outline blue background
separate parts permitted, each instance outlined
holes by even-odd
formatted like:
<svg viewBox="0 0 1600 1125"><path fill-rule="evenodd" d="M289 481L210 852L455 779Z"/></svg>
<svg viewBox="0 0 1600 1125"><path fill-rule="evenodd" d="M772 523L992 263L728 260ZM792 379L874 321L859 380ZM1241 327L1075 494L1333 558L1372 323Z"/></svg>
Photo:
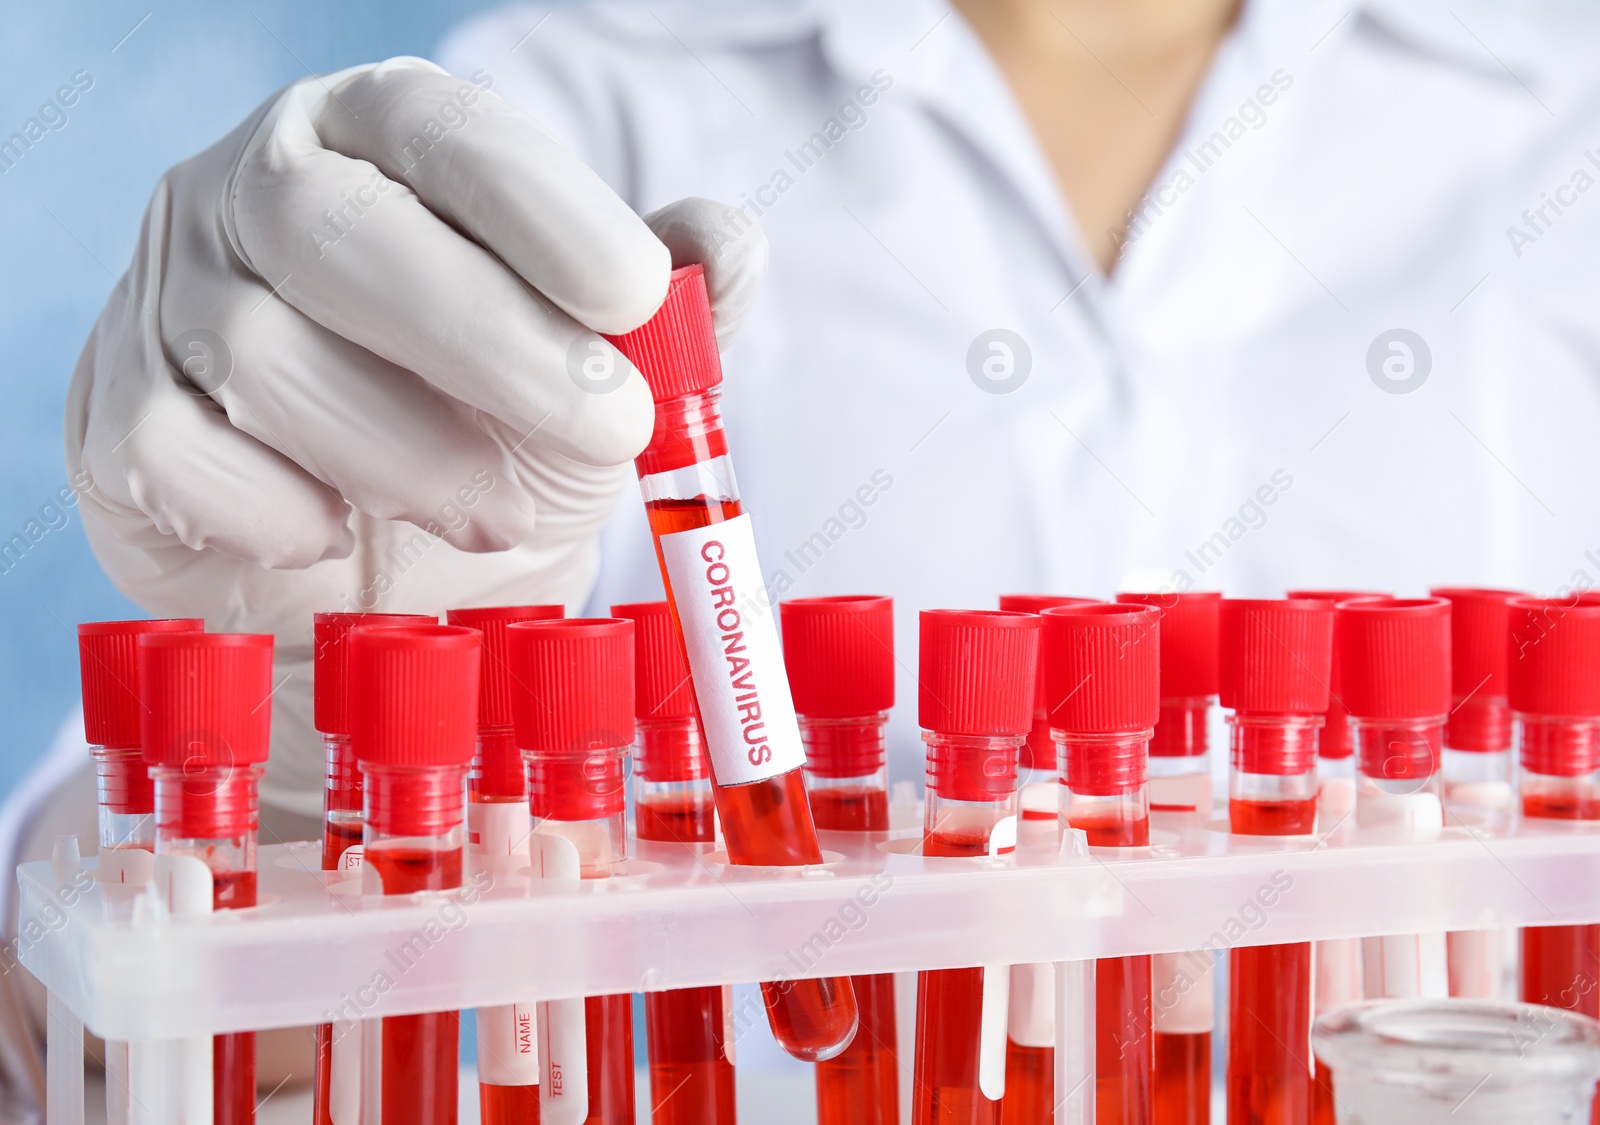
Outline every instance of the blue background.
<svg viewBox="0 0 1600 1125"><path fill-rule="evenodd" d="M17 131L74 72L86 69L94 80L61 129L49 132L0 178L0 359L5 408L0 411L0 544L22 531L66 483L61 440L63 403L73 364L107 294L127 266L148 197L163 170L217 140L277 88L304 75L399 54L429 55L451 25L490 4L481 0L295 2L264 0L237 6L195 1L161 4L111 2L4 5L0 10L0 143ZM112 588L90 552L75 509L68 509L69 524L46 533L18 562L0 561L0 701L9 731L0 758L0 797L9 790L46 746L77 699L76 621L143 615Z"/></svg>

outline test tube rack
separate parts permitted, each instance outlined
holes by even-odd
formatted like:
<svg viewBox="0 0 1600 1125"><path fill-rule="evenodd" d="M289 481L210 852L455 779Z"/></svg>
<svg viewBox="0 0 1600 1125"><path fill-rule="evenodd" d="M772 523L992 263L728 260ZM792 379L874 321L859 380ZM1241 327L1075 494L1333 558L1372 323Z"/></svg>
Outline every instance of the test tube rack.
<svg viewBox="0 0 1600 1125"><path fill-rule="evenodd" d="M1092 1089L1092 959L1380 935L1600 922L1600 825L1516 819L1475 809L1450 810L1438 837L1419 844L1343 820L1321 836L1232 837L1221 806L1211 817L1156 813L1150 848L1096 849L1052 821L1022 821L1014 852L979 858L923 858L915 826L878 836L824 833L825 864L793 869L734 867L713 846L642 843L613 878L585 883L545 883L525 869L470 870L461 891L390 897L363 895L361 878L321 871L316 843L262 847L257 908L187 916L168 907L168 887L101 881L95 858L81 859L73 839L61 840L52 859L19 867L19 960L49 989L49 1125L75 1125L82 1120L82 1031L134 1043L497 1004L719 984L983 965L1056 963L1058 1090ZM1087 1120L1083 1095L1064 1099L1057 1121ZM897 823L917 823L902 801Z"/></svg>

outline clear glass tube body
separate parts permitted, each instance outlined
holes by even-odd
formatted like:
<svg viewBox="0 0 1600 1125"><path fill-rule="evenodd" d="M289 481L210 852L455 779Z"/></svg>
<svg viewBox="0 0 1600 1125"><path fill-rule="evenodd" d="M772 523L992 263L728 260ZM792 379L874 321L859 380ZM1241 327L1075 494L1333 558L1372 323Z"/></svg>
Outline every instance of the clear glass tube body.
<svg viewBox="0 0 1600 1125"><path fill-rule="evenodd" d="M1016 769L1022 738L986 738L923 732L928 749L928 785L925 802L923 855L942 857L972 857L1009 852L1015 847L1017 814ZM913 1125L998 1125L1001 1102L987 1098L978 1084L984 967L919 972L914 1063Z"/></svg>
<svg viewBox="0 0 1600 1125"><path fill-rule="evenodd" d="M664 537L732 520L744 514L720 417L716 390L657 402L655 433L636 465L672 618L681 640L683 627L661 543ZM714 796L730 861L734 864L788 866L821 863L821 854L800 767L761 780L735 785L717 785L713 763ZM762 990L775 1040L789 1053L808 1062L831 1058L846 1047L855 1031L857 1011L848 978L821 978L763 984Z"/></svg>
<svg viewBox="0 0 1600 1125"><path fill-rule="evenodd" d="M1340 1125L1506 1125L1567 1125L1588 1119L1588 1105L1600 1067L1600 1030L1591 1020L1531 1005L1455 999L1395 1001L1352 1005L1317 1019L1311 1040L1318 1061L1327 1064L1336 1090Z"/></svg>
<svg viewBox="0 0 1600 1125"><path fill-rule="evenodd" d="M1210 812L1212 795L1210 776L1209 716L1214 696L1163 699L1149 750L1149 785L1151 810L1159 812Z"/></svg>
<svg viewBox="0 0 1600 1125"><path fill-rule="evenodd" d="M1230 1125L1302 1125L1310 1120L1313 1106L1313 1074L1304 1047L1312 1021L1312 949L1310 942L1231 949L1230 957L1227 1077L1227 1109ZM1314 831L1317 808L1317 743L1324 716L1230 715L1230 828L1235 834L1265 836L1303 835Z"/></svg>
<svg viewBox="0 0 1600 1125"><path fill-rule="evenodd" d="M807 787L815 824L818 830L886 834L889 827L885 741L886 713L852 718L799 718L807 750ZM849 1046L836 1057L817 1063L815 1071L818 1125L898 1125L899 1091L893 973L850 978L858 1009L858 1028Z"/></svg>
<svg viewBox="0 0 1600 1125"><path fill-rule="evenodd" d="M1096 1117L1099 1125L1149 1125L1154 1107L1153 968L1150 956L1101 959L1096 962ZM1065 779L1061 815L1067 827L1084 831L1090 847L1147 847L1150 839L1146 752L1152 732L1087 735L1054 731Z"/></svg>
<svg viewBox="0 0 1600 1125"><path fill-rule="evenodd" d="M191 768L153 768L155 807L155 852L193 856L205 862L212 872L214 910L251 908L257 904L257 791L261 768L254 766ZM213 1036L213 1125L253 1125L255 1114L255 1032L244 1032Z"/></svg>

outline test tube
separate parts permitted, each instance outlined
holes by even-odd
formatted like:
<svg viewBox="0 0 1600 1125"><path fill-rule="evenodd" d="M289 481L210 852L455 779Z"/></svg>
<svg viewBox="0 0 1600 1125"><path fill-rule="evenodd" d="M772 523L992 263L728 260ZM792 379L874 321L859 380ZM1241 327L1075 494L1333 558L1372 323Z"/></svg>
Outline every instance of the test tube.
<svg viewBox="0 0 1600 1125"><path fill-rule="evenodd" d="M562 618L563 605L522 605L448 610L447 624L477 630L482 637L477 743L468 779L467 846L469 861L492 878L513 878L530 863L528 843L531 828L525 768L515 742L512 707L514 684L510 673L507 625L520 621ZM480 1115L483 1125L520 1125L537 1120L539 1111L539 1059L532 1001L477 1008L475 1018Z"/></svg>
<svg viewBox="0 0 1600 1125"><path fill-rule="evenodd" d="M126 848L147 853L154 851L154 787L141 746L138 664L138 637L148 633L196 633L205 630L202 619L158 619L83 623L78 626L78 636L85 734L96 767L99 864L101 881L124 882L118 853Z"/></svg>
<svg viewBox="0 0 1600 1125"><path fill-rule="evenodd" d="M1583 597L1558 599L1519 598L1509 603L1507 687L1519 734L1521 813L1531 820L1600 820L1600 600ZM1600 957L1600 925L1526 927L1521 935L1521 995L1524 1000L1600 1017L1600 988L1595 987Z"/></svg>
<svg viewBox="0 0 1600 1125"><path fill-rule="evenodd" d="M1447 587L1430 590L1431 596L1447 598L1452 606L1451 678L1452 707L1446 728L1441 768L1446 801L1461 810L1471 809L1498 816L1509 814L1513 801L1511 758L1512 720L1506 685L1508 602L1522 594L1497 589ZM1501 928L1452 932L1446 936L1451 996L1491 999L1510 998L1506 982L1512 932Z"/></svg>
<svg viewBox="0 0 1600 1125"><path fill-rule="evenodd" d="M1318 766L1319 786L1319 819L1325 833L1331 831L1355 813L1355 765L1353 727L1349 710L1344 701L1339 639L1340 621L1336 613L1335 620L1334 657L1329 682L1330 702L1319 738ZM1289 600L1315 599L1334 603L1355 598L1384 597L1389 595L1373 591L1317 589L1300 589L1287 592ZM1322 963L1323 945L1318 942L1317 960Z"/></svg>
<svg viewBox="0 0 1600 1125"><path fill-rule="evenodd" d="M1442 598L1405 599L1374 597L1337 602L1335 628L1344 697L1354 722L1358 771L1356 820L1362 830L1417 844L1436 839L1444 826L1439 767L1444 728L1451 702L1450 664L1451 604ZM1368 999L1448 996L1446 941L1443 933L1362 938L1363 991Z"/></svg>
<svg viewBox="0 0 1600 1125"><path fill-rule="evenodd" d="M685 661L665 601L611 606L612 616L633 621L635 630L634 765L636 835L641 842L711 845L715 838L715 818L705 746ZM651 1119L654 1125L732 1125L736 1120L735 1074L725 989L714 985L646 993L644 1003L651 1099Z"/></svg>
<svg viewBox="0 0 1600 1125"><path fill-rule="evenodd" d="M1018 779L1020 815L1023 820L1053 821L1058 818L1061 779L1056 760L1056 748L1050 734L1048 703L1044 697L1043 673L1036 670L1036 691L1033 726L1020 753ZM1038 614L1047 608L1062 605L1093 604L1098 599L1052 595L1011 594L1000 596L998 608L1002 610Z"/></svg>
<svg viewBox="0 0 1600 1125"><path fill-rule="evenodd" d="M625 759L635 735L634 621L617 618L526 621L509 626L516 739L527 767L530 802L535 831L565 839L575 849L582 879L604 879L626 858L625 813ZM584 999L588 1088L588 1125L633 1125L635 1118L632 999L627 993Z"/></svg>
<svg viewBox="0 0 1600 1125"><path fill-rule="evenodd" d="M1567 1125L1588 1119L1587 1103L1600 1069L1600 1026L1590 1019L1540 1006L1454 999L1372 1003L1349 1006L1316 1021L1311 1039L1318 1059L1330 1064L1340 1089L1340 1122L1350 1125L1453 1125Z"/></svg>
<svg viewBox="0 0 1600 1125"><path fill-rule="evenodd" d="M918 707L927 755L923 855L934 857L991 856L1013 852L1017 834L1017 760L1031 725L1041 619L1022 612L931 610L920 613ZM914 1125L998 1125L1001 1098L1006 1093L1005 1040L986 1042L982 1034L986 974L999 970L981 967L920 971L918 981L913 1096Z"/></svg>
<svg viewBox="0 0 1600 1125"><path fill-rule="evenodd" d="M155 787L156 854L194 855L211 868L214 911L256 906L257 789L262 766L269 754L273 637L264 635L158 632L138 636L138 680L142 706L141 737ZM255 1115L255 1032L237 1032L213 1037L213 1120L216 1125L252 1125Z"/></svg>
<svg viewBox="0 0 1600 1125"><path fill-rule="evenodd" d="M437 623L435 618L417 615L328 612L313 615L313 725L322 736L325 766L324 817L321 863L323 872L358 871L362 829L362 777L350 745L348 634L353 627ZM321 1024L314 1031L313 1122L317 1125L334 1125L335 1034L333 1024ZM338 1050L350 1052L349 1090L353 1099L359 1098L360 1080L359 1039L354 1039Z"/></svg>
<svg viewBox="0 0 1600 1125"><path fill-rule="evenodd" d="M1222 594L1211 592L1179 593L1120 593L1117 603L1145 605L1160 613L1160 714L1149 748L1150 810L1210 814L1212 799L1208 729L1208 719L1218 691L1218 620Z"/></svg>
<svg viewBox="0 0 1600 1125"><path fill-rule="evenodd" d="M894 697L893 599L874 595L793 599L779 604L785 662L806 748L806 782L813 815L818 830L886 834L889 828L885 728ZM844 1053L815 1065L818 1125L898 1125L899 1100L894 977L892 973L851 977L859 1015L857 1032Z"/></svg>
<svg viewBox="0 0 1600 1125"><path fill-rule="evenodd" d="M822 862L803 780L804 752L748 515L741 505L718 406L721 367L702 265L674 270L662 308L641 328L610 340L644 377L656 402L655 429L636 466L671 611L684 647L708 745L716 804L731 863L745 865L794 866ZM833 1057L848 1046L858 1015L848 978L821 978L762 984L773 1037L788 1054L809 1062Z"/></svg>
<svg viewBox="0 0 1600 1125"><path fill-rule="evenodd" d="M1451 663L1452 703L1440 762L1445 798L1454 804L1492 810L1508 810L1512 799L1511 745L1512 723L1506 684L1508 602L1525 595L1512 591L1481 588L1444 587L1431 590L1430 595L1451 602Z"/></svg>
<svg viewBox="0 0 1600 1125"><path fill-rule="evenodd" d="M202 632L205 624L199 618L81 623L78 634L85 735L95 764L97 788L98 880L103 885L144 884L148 873L141 871L154 847L154 788L141 747L137 649L137 636L151 632ZM105 1042L106 1097L107 1119L114 1124L128 1120L128 1044L109 1040Z"/></svg>
<svg viewBox="0 0 1600 1125"><path fill-rule="evenodd" d="M1220 632L1222 703L1231 709L1230 830L1238 835L1291 836L1314 832L1317 807L1317 741L1328 705L1334 614L1331 602L1314 600L1229 600L1222 602ZM1227 1083L1227 1112L1230 1125L1303 1125L1310 1120L1313 1102L1313 1068L1305 1047L1312 1020L1312 947L1310 942L1231 949L1230 954Z"/></svg>
<svg viewBox="0 0 1600 1125"><path fill-rule="evenodd" d="M351 745L363 777L364 876L385 896L451 891L463 885L464 778L475 749L482 637L474 630L442 624L354 628L348 638ZM368 1073L363 1110L384 1125L455 1125L457 1110L459 1012L451 1011L382 1017L377 1075Z"/></svg>
<svg viewBox="0 0 1600 1125"><path fill-rule="evenodd" d="M1065 779L1061 816L1067 827L1084 831L1090 847L1141 847L1150 845L1146 751L1159 715L1159 615L1155 609L1126 603L1056 607L1043 612L1044 665L1054 738ZM1148 1125L1153 1119L1152 962L1148 955L1097 960L1096 965L1095 1107L1098 1125Z"/></svg>

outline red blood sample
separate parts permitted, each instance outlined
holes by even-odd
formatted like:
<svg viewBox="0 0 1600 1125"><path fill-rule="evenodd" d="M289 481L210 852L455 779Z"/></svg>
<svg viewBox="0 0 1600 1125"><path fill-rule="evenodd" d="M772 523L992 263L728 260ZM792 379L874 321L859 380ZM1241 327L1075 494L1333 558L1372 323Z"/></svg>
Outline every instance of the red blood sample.
<svg viewBox="0 0 1600 1125"><path fill-rule="evenodd" d="M589 1075L589 1099L586 1125L635 1125L635 1101L633 1060L632 997L627 994L585 998L586 1038Z"/></svg>
<svg viewBox="0 0 1600 1125"><path fill-rule="evenodd" d="M727 1061L726 1050L723 988L710 986L647 994L645 1007L651 1090L651 1115L654 1125L725 1125L736 1120L734 1067Z"/></svg>
<svg viewBox="0 0 1600 1125"><path fill-rule="evenodd" d="M1312 1089L1308 1039L1312 1016L1310 995L1311 947L1309 943L1232 949L1230 953L1230 1049L1227 1095L1229 1121L1265 1125L1304 1125L1312 1111Z"/></svg>
<svg viewBox="0 0 1600 1125"><path fill-rule="evenodd" d="M818 830L835 831L887 831L889 824L889 808L887 792L881 788L855 787L828 787L810 791L810 800L815 823Z"/></svg>
<svg viewBox="0 0 1600 1125"><path fill-rule="evenodd" d="M1193 1033L1159 1033L1155 1038L1153 1125L1209 1125L1211 1094L1211 1032Z"/></svg>
<svg viewBox="0 0 1600 1125"><path fill-rule="evenodd" d="M1000 1125L1053 1125L1055 1112L1054 1099L1054 1048L1026 1046L1008 1040L1006 1063L1006 1088L1001 1110Z"/></svg>
<svg viewBox="0 0 1600 1125"><path fill-rule="evenodd" d="M918 1033L914 1077L914 1125L999 1125L1001 1102L987 1099L979 1088L979 1061L984 971L983 967L919 972L918 979L917 1023ZM924 837L923 855L942 857L967 857L988 855L988 832L937 832Z"/></svg>
<svg viewBox="0 0 1600 1125"><path fill-rule="evenodd" d="M715 807L711 793L676 793L635 800L636 835L641 840L688 843L695 842L710 842L714 841Z"/></svg>
<svg viewBox="0 0 1600 1125"><path fill-rule="evenodd" d="M858 1030L849 1047L837 1057L818 1064L817 1107L818 1125L895 1125L898 1121L898 1098L899 1082L895 1012L895 980L892 973L852 977L859 1014ZM820 1077L826 1067L826 1082Z"/></svg>
<svg viewBox="0 0 1600 1125"><path fill-rule="evenodd" d="M1234 834L1276 836L1309 834L1314 832L1317 802L1315 797L1270 801L1230 800L1230 825Z"/></svg>
<svg viewBox="0 0 1600 1125"><path fill-rule="evenodd" d="M382 1021L382 1125L436 1125L456 1119L458 1068L459 1013L454 1011L385 1017ZM462 849L443 850L397 847L371 847L364 858L381 879L385 896L459 888L462 878Z"/></svg>

